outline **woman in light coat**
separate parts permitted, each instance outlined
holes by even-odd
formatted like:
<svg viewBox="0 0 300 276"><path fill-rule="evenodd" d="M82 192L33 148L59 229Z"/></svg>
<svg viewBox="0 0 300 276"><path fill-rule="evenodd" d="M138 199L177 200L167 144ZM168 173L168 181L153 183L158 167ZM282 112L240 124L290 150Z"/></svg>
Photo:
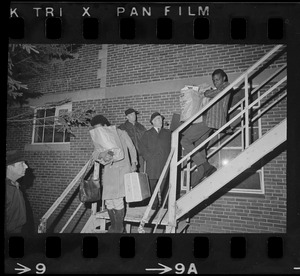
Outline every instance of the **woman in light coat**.
<svg viewBox="0 0 300 276"><path fill-rule="evenodd" d="M113 157L109 153L109 151L101 151L100 149L96 149L93 153L93 159L96 160L98 159L104 166L102 177L102 185L103 187L102 198L105 202L111 222L111 226L108 232L113 233L122 233L124 229L123 222L124 224L124 199L125 195L124 178L125 174L136 171L137 165L137 155L135 147L132 141L126 132L126 131L118 129L114 126L113 126L116 130L116 132L119 137L124 155L123 160L111 162ZM103 115L97 115L91 119L91 125L94 129L100 126L110 126L109 122ZM128 158L130 153L130 159Z"/></svg>

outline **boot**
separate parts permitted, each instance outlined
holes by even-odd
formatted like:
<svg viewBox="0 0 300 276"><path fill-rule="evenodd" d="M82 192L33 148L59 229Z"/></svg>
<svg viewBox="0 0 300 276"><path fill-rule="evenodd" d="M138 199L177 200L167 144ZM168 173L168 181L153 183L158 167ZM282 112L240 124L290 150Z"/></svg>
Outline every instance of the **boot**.
<svg viewBox="0 0 300 276"><path fill-rule="evenodd" d="M115 213L116 222L115 225L116 225L115 230L116 233L123 233L124 229L124 224L123 226L124 220L124 208L119 210L114 209Z"/></svg>
<svg viewBox="0 0 300 276"><path fill-rule="evenodd" d="M116 231L116 226L115 211L114 209L107 209L111 223L111 225L108 231L108 233L115 233Z"/></svg>

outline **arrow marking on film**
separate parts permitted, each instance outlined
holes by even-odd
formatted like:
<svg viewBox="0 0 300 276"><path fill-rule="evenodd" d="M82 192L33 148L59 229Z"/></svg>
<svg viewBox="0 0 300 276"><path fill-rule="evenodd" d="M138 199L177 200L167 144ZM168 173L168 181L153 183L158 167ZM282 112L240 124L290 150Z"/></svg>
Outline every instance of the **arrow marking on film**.
<svg viewBox="0 0 300 276"><path fill-rule="evenodd" d="M172 270L173 269L169 267L160 263L157 263L161 266L163 267L161 268L147 268L144 270L151 271L162 271L158 274L163 274Z"/></svg>
<svg viewBox="0 0 300 276"><path fill-rule="evenodd" d="M22 274L27 272L30 271L31 271L31 269L19 263L16 264L22 267L20 268L16 268L14 269L21 272L18 272L18 274Z"/></svg>

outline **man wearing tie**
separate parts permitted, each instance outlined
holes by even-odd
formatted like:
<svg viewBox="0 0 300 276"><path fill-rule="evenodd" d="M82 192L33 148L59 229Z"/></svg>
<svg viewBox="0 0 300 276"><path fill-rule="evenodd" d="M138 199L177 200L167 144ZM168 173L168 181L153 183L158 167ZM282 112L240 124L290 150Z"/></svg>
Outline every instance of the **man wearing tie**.
<svg viewBox="0 0 300 276"><path fill-rule="evenodd" d="M153 193L157 183L165 164L171 149L171 134L170 130L163 128L163 121L164 117L158 112L154 112L150 118L150 123L154 126L146 131L143 135L140 141L140 147L141 153L143 157L146 161L146 173L148 174L151 193ZM161 203L157 196L151 209L157 209ZM165 178L161 187L160 192L162 192L164 184L166 179Z"/></svg>

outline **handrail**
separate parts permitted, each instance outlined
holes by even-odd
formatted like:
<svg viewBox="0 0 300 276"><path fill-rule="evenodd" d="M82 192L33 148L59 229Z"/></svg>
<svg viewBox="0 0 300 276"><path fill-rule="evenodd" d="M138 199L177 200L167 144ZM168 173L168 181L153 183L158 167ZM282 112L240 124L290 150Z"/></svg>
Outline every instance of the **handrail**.
<svg viewBox="0 0 300 276"><path fill-rule="evenodd" d="M285 69L286 69L287 65L286 64L281 67L269 77L264 81L257 87L249 93L251 94L249 95L253 95L257 92L268 83L277 76ZM222 148L224 144L226 144L231 140L236 137L239 132L241 132L241 129L232 134L227 140L226 140L216 149L212 152L211 152L206 156L209 158L211 156L221 148ZM250 120L253 122L273 106L278 102L276 100L275 102L262 111L261 110L262 114L259 114ZM230 114L238 107L244 102L244 98L243 98L232 107L228 112L228 114ZM286 96L286 92L285 94L281 96L278 100L279 101Z"/></svg>
<svg viewBox="0 0 300 276"><path fill-rule="evenodd" d="M226 128L232 123L236 120L242 115L248 111L245 109L243 109L237 114L229 121L216 131L209 137L182 158L178 161L177 162L176 164L179 165L185 161L188 158L202 147L213 138L219 134L220 132ZM267 96L269 94L280 85L285 81L287 80L287 77L285 77L283 78L273 86L262 95L255 100L250 104L248 105L248 109L249 109L255 105L257 103L263 98Z"/></svg>
<svg viewBox="0 0 300 276"><path fill-rule="evenodd" d="M169 167L175 149L173 148L172 147L168 157L161 174L157 184L154 190L148 205L142 219L138 228L138 232L141 233L145 233L144 229L143 228L145 224L150 213L151 208L154 202L155 198L158 193L160 187L167 171Z"/></svg>
<svg viewBox="0 0 300 276"><path fill-rule="evenodd" d="M234 81L230 84L220 93L212 99L201 109L194 115L173 131L172 136L178 135L179 132L195 120L203 113L208 109L220 99L227 94L230 89L237 85L243 80L245 76L252 72L255 68L265 61L270 57L282 47L285 45L277 45L269 52L260 59L249 68Z"/></svg>
<svg viewBox="0 0 300 276"><path fill-rule="evenodd" d="M249 131L248 127L249 121L249 110L259 101L286 80L286 77L284 78L275 85L261 96L251 103L249 103L249 94L253 94L249 90L248 83L253 71L260 65L267 60L282 47L285 45L278 45L262 57L237 78L217 95L209 101L206 105L190 118L173 131L172 136L172 147L178 149L179 139L179 133L188 126L212 106L227 94L234 87L240 85L241 82L244 82L245 92L244 98L245 106L243 110L228 122L224 124L221 128L217 130L209 137L182 158L178 158L178 152L173 156L170 167L170 178L169 183L170 187L169 204L169 220L168 222L171 232L174 232L176 224L176 207L177 209L176 198L177 174L178 166L188 159L189 160L193 154L206 144L207 142L211 140L222 131L226 129L230 124L242 116L245 116L246 141L246 147L249 147ZM284 65L282 67L259 87L253 93L257 91L268 82L272 79L284 69Z"/></svg>
<svg viewBox="0 0 300 276"><path fill-rule="evenodd" d="M163 217L162 216L164 208L165 205L170 191L170 188L168 188L167 192L162 205L160 208L158 215L158 216L153 232L154 233L156 232L158 225L162 221Z"/></svg>
<svg viewBox="0 0 300 276"><path fill-rule="evenodd" d="M264 86L268 83L274 78L278 75L285 69L286 69L287 65L285 64L274 73L268 78L264 81L257 87L250 92L250 95L254 95L257 92ZM245 101L245 99L243 98L232 107L228 112L229 114Z"/></svg>
<svg viewBox="0 0 300 276"><path fill-rule="evenodd" d="M87 167L90 161L90 159L82 168L79 172L73 179L63 192L52 205L42 217L40 220L40 224L38 228L38 233L44 233L46 230L46 224L47 220L55 210L58 206L64 199L66 196L71 190L75 185L86 170Z"/></svg>
<svg viewBox="0 0 300 276"><path fill-rule="evenodd" d="M266 112L278 103L287 96L287 93L285 92L272 103L273 104L268 105L265 109L259 111L261 112L251 119L251 123L255 121L260 117ZM213 155L218 151L225 145L228 143L240 133L241 133L242 129L246 127L244 126L242 127L236 131L221 144L216 149L211 152L207 154L207 158L211 157ZM194 165L191 169L188 169L188 171L193 171L197 166L198 165ZM265 94L263 94L260 98L260 99L264 98ZM268 94L272 92L274 90L270 90ZM237 114L238 115L241 113ZM200 144L199 146L201 146Z"/></svg>
<svg viewBox="0 0 300 276"><path fill-rule="evenodd" d="M64 231L72 220L79 210L83 204L81 201L80 203L69 219L60 231L60 233L63 233Z"/></svg>
<svg viewBox="0 0 300 276"><path fill-rule="evenodd" d="M256 120L257 118L261 117L264 113L270 109L284 98L288 95L287 94L286 92L284 93L279 97L271 104L266 107L266 108L259 112L261 113L257 115L253 118L252 118L251 122Z"/></svg>
<svg viewBox="0 0 300 276"><path fill-rule="evenodd" d="M280 81L273 86L267 91L258 98L252 104L247 107L250 108L253 106L263 98L267 96L282 83L287 80L287 77L283 77ZM278 103L284 98L288 95L287 94L285 91L285 93L276 99L273 103L269 105L256 116L255 117L251 119L251 122L255 121L258 118L262 116L265 112ZM213 155L215 151L219 150L222 146L222 145L226 144L241 132L242 128L238 130L221 144L221 146L216 149L211 155ZM155 232L158 226L158 225L161 221L162 210L161 208L160 210L158 218L158 219L155 226L154 231ZM166 201L168 195L170 191L170 187L169 187L164 203L162 207L162 209L164 205ZM240 114L236 114L236 118L240 117ZM191 170L193 170L193 169L198 166L195 165ZM187 191L189 191L188 187L187 186Z"/></svg>

